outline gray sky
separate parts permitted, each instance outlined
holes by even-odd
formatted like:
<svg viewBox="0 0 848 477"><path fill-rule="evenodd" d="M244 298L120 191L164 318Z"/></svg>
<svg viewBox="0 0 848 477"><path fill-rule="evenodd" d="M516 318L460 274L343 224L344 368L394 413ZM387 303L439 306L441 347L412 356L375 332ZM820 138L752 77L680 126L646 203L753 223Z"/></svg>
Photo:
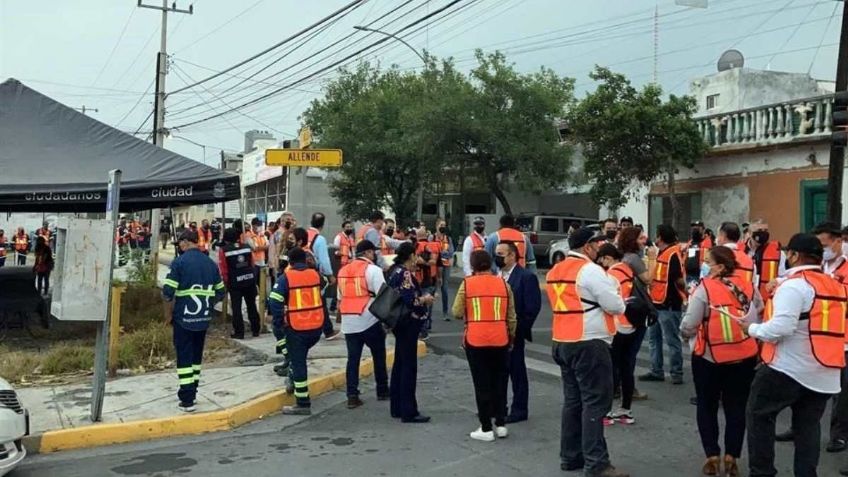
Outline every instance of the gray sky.
<svg viewBox="0 0 848 477"><path fill-rule="evenodd" d="M464 0L433 25L405 38L415 47L442 57L454 56L462 69L473 67L473 48L502 49L521 71L533 71L543 65L577 79L578 95L593 87L586 75L596 62L626 74L638 85L651 80L653 68L653 9L659 5L659 81L668 93L686 93L689 79L714 72L716 59L729 47L743 51L751 68L811 73L816 79L834 79L840 19L835 0L710 0L708 10L678 7L670 0ZM96 108L93 117L126 131L151 130L151 122L142 123L151 112L155 54L159 46L160 12L137 8L135 0L0 0L0 81L12 76L70 106ZM194 0L194 15L169 15L168 49L175 62L166 81L168 92L232 65L268 47L346 4L348 0ZM168 98L166 126L173 127L202 119L295 81L379 38L360 31L347 40L353 25L369 23L396 7L406 6L372 25L393 31L447 4L449 0L371 0L325 30L312 30L313 37L294 52L289 51L296 41L232 73L246 79L285 53L289 54L248 82L228 75ZM297 118L332 72L237 112L181 129L173 134L207 145L206 162L215 163L219 148L241 151L244 130L271 129L279 138L294 135L300 125ZM403 45L393 41L367 57L406 68L417 68L421 61ZM174 137L165 141L168 148L200 161L203 148ZM179 8L188 8L189 0L178 0ZM255 81L279 73L261 83Z"/></svg>

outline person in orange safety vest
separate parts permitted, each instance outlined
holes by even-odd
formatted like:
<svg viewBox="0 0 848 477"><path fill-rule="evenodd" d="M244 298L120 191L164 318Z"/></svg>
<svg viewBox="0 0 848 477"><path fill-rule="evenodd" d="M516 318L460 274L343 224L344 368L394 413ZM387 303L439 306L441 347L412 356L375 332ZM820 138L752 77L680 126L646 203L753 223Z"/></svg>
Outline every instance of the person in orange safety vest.
<svg viewBox="0 0 848 477"><path fill-rule="evenodd" d="M740 324L742 318L756 319L763 307L762 301L752 282L735 273L737 265L735 252L727 247L719 246L711 248L704 260L707 274L693 291L680 329L683 337L689 338L692 352L692 368L697 398L697 424L706 458L702 470L705 475L720 475L722 465L728 475L738 475L737 459L741 456L745 433L745 412L748 394L757 362L758 347L756 341L744 333ZM723 461L718 432L718 409L722 407L727 425L724 439L725 445Z"/></svg>
<svg viewBox="0 0 848 477"><path fill-rule="evenodd" d="M613 398L612 378L613 368L609 348L616 330L614 317L625 312L625 304L619 292L619 284L595 262L600 244L607 239L586 226L572 234L568 239L570 250L566 258L555 265L547 274L547 294L553 314L552 331L554 361L561 367L565 399L562 418L561 453L561 468L568 471L582 469L587 475L628 476L611 466L604 434L603 418L611 409Z"/></svg>
<svg viewBox="0 0 848 477"><path fill-rule="evenodd" d="M469 434L472 439L488 442L507 437L506 419L509 348L514 339L517 323L512 290L501 276L492 274L492 258L486 251L480 250L471 253L471 264L474 274L465 278L458 289L452 309L455 319L464 319L465 327L463 343L473 380L480 427Z"/></svg>
<svg viewBox="0 0 848 477"><path fill-rule="evenodd" d="M751 233L751 238L748 243L749 254L754 261L759 279L758 287L764 300L770 298L778 278L784 275L786 268L785 255L781 250L781 244L776 241L770 240L769 226L765 221L758 219L753 222L750 227Z"/></svg>
<svg viewBox="0 0 848 477"><path fill-rule="evenodd" d="M30 240L23 227L19 227L15 236L14 237L14 249L16 253L16 263L20 266L26 265L26 260L30 245Z"/></svg>
<svg viewBox="0 0 848 477"><path fill-rule="evenodd" d="M0 229L0 267L6 266L5 265L7 253L7 247L8 245L4 230Z"/></svg>
<svg viewBox="0 0 848 477"><path fill-rule="evenodd" d="M749 475L775 475L774 459L775 423L777 416L783 409L791 408L794 437L794 476L817 476L820 447L820 422L830 396L840 392L840 380L845 361L845 317L848 310L848 296L845 286L822 271L823 248L819 239L813 234L795 234L786 247L787 273L767 303L762 324L745 319L740 323L744 332L762 342L760 356L764 365L757 369L751 388L746 415L749 464ZM769 241L760 239L761 246Z"/></svg>
<svg viewBox="0 0 848 477"><path fill-rule="evenodd" d="M473 220L471 233L464 239L462 250L462 260L464 276L469 276L473 274L470 264L470 256L473 251L481 250L485 250L486 243L485 228L486 225L485 220L482 216L476 216Z"/></svg>

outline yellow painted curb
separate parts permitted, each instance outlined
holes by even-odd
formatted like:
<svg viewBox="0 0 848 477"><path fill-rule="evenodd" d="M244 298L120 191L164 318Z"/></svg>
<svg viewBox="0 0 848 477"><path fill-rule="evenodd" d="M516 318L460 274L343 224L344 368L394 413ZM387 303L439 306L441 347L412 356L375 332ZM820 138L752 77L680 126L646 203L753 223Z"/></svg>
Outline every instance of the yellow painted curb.
<svg viewBox="0 0 848 477"><path fill-rule="evenodd" d="M294 405L294 397L279 389L230 408L216 411L129 422L100 424L45 432L41 434L25 437L24 443L30 453L48 453L66 450L151 440L161 438L200 434L219 431L229 430L250 422L279 413L284 405ZM335 372L309 380L310 396L315 397L346 385L345 370ZM365 377L373 374L373 359L367 359L360 364L360 376ZM427 354L426 344L419 341L417 352L420 357ZM387 365L392 366L394 359L394 351L387 351Z"/></svg>

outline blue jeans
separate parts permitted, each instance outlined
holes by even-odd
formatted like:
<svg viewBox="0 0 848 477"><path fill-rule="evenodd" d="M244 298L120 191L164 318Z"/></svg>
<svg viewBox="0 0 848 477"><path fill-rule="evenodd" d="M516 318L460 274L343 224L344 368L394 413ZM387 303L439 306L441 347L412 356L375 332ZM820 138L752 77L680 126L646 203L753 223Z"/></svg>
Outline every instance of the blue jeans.
<svg viewBox="0 0 848 477"><path fill-rule="evenodd" d="M669 360L671 377L682 377L683 370L682 344L679 330L682 319L682 311L658 310L658 321L649 328L649 338L651 361L651 373L657 376L664 376L664 370L663 341L668 346L670 356Z"/></svg>
<svg viewBox="0 0 848 477"><path fill-rule="evenodd" d="M449 312L449 294L448 283L451 273L451 266L445 266L440 269L442 282L441 283L441 294L443 315L447 316Z"/></svg>
<svg viewBox="0 0 848 477"><path fill-rule="evenodd" d="M386 360L386 335L381 323L376 323L369 328L359 333L346 334L345 338L347 349L346 384L348 397L359 397L359 379L360 363L364 345L370 349L373 361L374 375L377 386L377 396L385 396L389 394L389 387Z"/></svg>
<svg viewBox="0 0 848 477"><path fill-rule="evenodd" d="M433 306L431 305L427 307L427 315L420 330L429 332L432 328L432 312ZM433 295L436 291L436 286L431 286L429 287L422 287L422 294L428 294Z"/></svg>

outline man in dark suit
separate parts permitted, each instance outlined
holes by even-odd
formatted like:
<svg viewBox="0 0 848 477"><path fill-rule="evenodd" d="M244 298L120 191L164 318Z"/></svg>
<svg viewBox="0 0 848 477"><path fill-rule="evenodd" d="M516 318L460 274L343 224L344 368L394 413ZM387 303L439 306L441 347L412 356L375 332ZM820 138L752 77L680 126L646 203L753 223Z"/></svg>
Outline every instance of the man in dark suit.
<svg viewBox="0 0 848 477"><path fill-rule="evenodd" d="M522 267L517 264L518 251L516 245L512 242L500 242L496 248L495 261L498 267L499 273L509 284L513 293L518 324L515 339L510 353L509 374L512 383L513 401L506 420L507 424L528 420L528 409L529 387L525 357L525 340L532 342L532 327L541 308L541 292L536 274Z"/></svg>

